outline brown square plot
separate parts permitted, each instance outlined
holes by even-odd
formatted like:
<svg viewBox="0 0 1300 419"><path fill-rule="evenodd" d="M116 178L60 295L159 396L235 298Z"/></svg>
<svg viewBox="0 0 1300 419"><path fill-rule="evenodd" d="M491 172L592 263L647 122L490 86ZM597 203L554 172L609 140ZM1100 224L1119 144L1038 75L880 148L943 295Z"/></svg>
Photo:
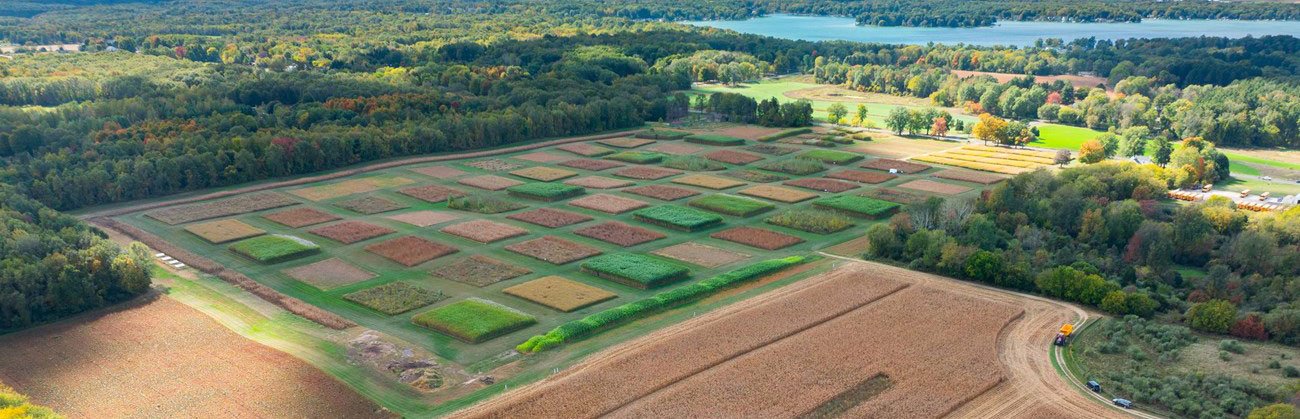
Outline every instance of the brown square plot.
<svg viewBox="0 0 1300 419"><path fill-rule="evenodd" d="M496 191L523 184L523 182L501 176L491 175L484 175L480 176L471 177L459 179L457 183L482 189Z"/></svg>
<svg viewBox="0 0 1300 419"><path fill-rule="evenodd" d="M743 148L746 150L769 155L786 155L800 150L800 148L775 145L771 144L758 144Z"/></svg>
<svg viewBox="0 0 1300 419"><path fill-rule="evenodd" d="M564 312L569 312L615 298L617 295L601 289L557 276L548 276L503 289L504 293Z"/></svg>
<svg viewBox="0 0 1300 419"><path fill-rule="evenodd" d="M583 159L575 159L558 164L562 166L592 171L600 171L618 167L622 167L626 164L607 160Z"/></svg>
<svg viewBox="0 0 1300 419"><path fill-rule="evenodd" d="M426 227L447 222L461 218L462 216L451 212L433 211L415 211L387 216L385 218L419 227Z"/></svg>
<svg viewBox="0 0 1300 419"><path fill-rule="evenodd" d="M336 258L332 258L282 271L286 275L297 280L311 285L323 290L328 290L364 281L376 277L376 275Z"/></svg>
<svg viewBox="0 0 1300 419"><path fill-rule="evenodd" d="M870 161L861 165L861 167L866 168L884 171L888 171L892 169L909 174L919 173L932 167L930 166L912 162L890 159L882 159L884 158Z"/></svg>
<svg viewBox="0 0 1300 419"><path fill-rule="evenodd" d="M848 180L864 183L873 184L879 184L897 178L897 175L886 173L851 170L844 170L826 175L829 178Z"/></svg>
<svg viewBox="0 0 1300 419"><path fill-rule="evenodd" d="M410 170L419 174L439 179L443 179L450 178L466 174L467 172L454 168L446 166L425 166L427 167L411 168Z"/></svg>
<svg viewBox="0 0 1300 419"><path fill-rule="evenodd" d="M757 155L741 152L729 150L719 150L704 155L704 157L720 162L739 165L742 165L765 159L762 157Z"/></svg>
<svg viewBox="0 0 1300 419"><path fill-rule="evenodd" d="M613 172L613 174L618 176L646 180L655 180L670 176L676 175L683 172L677 170L642 166L623 169Z"/></svg>
<svg viewBox="0 0 1300 419"><path fill-rule="evenodd" d="M668 237L663 234L655 231L618 222L607 222L576 230L574 234L599 240L625 247L632 246Z"/></svg>
<svg viewBox="0 0 1300 419"><path fill-rule="evenodd" d="M378 197L369 196L335 203L336 206L362 214L368 215L392 211L406 208L409 206Z"/></svg>
<svg viewBox="0 0 1300 419"><path fill-rule="evenodd" d="M603 212L613 214L617 214L645 207L650 204L642 201L606 194L595 194L576 199L569 201L569 205Z"/></svg>
<svg viewBox="0 0 1300 419"><path fill-rule="evenodd" d="M682 184L707 188L717 190L726 189L747 184L745 182L716 176L706 175L690 175L677 178L670 180L674 183Z"/></svg>
<svg viewBox="0 0 1300 419"><path fill-rule="evenodd" d="M539 238L505 246L505 249L557 265L564 264L601 254L600 249L568 241L552 236L544 236Z"/></svg>
<svg viewBox="0 0 1300 419"><path fill-rule="evenodd" d="M715 268L740 261L749 258L748 254L737 252L691 242L687 242L656 250L650 253L708 268Z"/></svg>
<svg viewBox="0 0 1300 419"><path fill-rule="evenodd" d="M531 273L529 269L518 267L479 255L475 255L460 259L440 268L436 268L431 272L434 276L479 287L482 287L513 278Z"/></svg>
<svg viewBox="0 0 1300 419"><path fill-rule="evenodd" d="M622 180L596 176L589 176L565 181L564 184L594 189L609 189L625 187L632 185L632 182Z"/></svg>
<svg viewBox="0 0 1300 419"><path fill-rule="evenodd" d="M497 159L490 159L463 163L463 165L489 171L498 171L511 170L523 167L522 165Z"/></svg>
<svg viewBox="0 0 1300 419"><path fill-rule="evenodd" d="M558 146L555 148L586 157L599 156L612 153L611 149L586 143L575 143Z"/></svg>
<svg viewBox="0 0 1300 419"><path fill-rule="evenodd" d="M510 174L538 181L549 182L574 176L578 173L567 170L540 166L516 170L509 172Z"/></svg>
<svg viewBox="0 0 1300 419"><path fill-rule="evenodd" d="M853 183L828 179L804 178L784 182L783 184L791 186L795 186L818 191L836 193L858 188L861 186Z"/></svg>
<svg viewBox="0 0 1300 419"><path fill-rule="evenodd" d="M922 191L935 193L943 195L952 195L957 194L971 190L972 188L964 186L945 183L923 179L919 179L898 185L901 188L913 189Z"/></svg>
<svg viewBox="0 0 1300 419"><path fill-rule="evenodd" d="M605 145L622 148L634 148L657 142L653 140L643 139L622 137L618 138L599 140L597 142Z"/></svg>
<svg viewBox="0 0 1300 419"><path fill-rule="evenodd" d="M483 219L478 219L441 228L442 232L458 236L483 243L490 243L522 235L527 234L528 230L510 225Z"/></svg>
<svg viewBox="0 0 1300 419"><path fill-rule="evenodd" d="M534 152L511 157L515 159L539 163L548 163L567 159L566 156L558 154L546 152Z"/></svg>
<svg viewBox="0 0 1300 419"><path fill-rule="evenodd" d="M658 143L645 148L647 151L651 151L674 155L679 155L690 154L708 149L707 148L688 144L678 143Z"/></svg>
<svg viewBox="0 0 1300 419"><path fill-rule="evenodd" d="M552 228L575 224L591 220L594 218L581 214L547 208L538 208L529 211L508 215L507 218Z"/></svg>
<svg viewBox="0 0 1300 419"><path fill-rule="evenodd" d="M236 219L230 218L189 225L184 229L211 243L223 243L231 241L260 235L266 232Z"/></svg>
<svg viewBox="0 0 1300 419"><path fill-rule="evenodd" d="M763 198L785 203L794 203L818 197L819 195L809 192L783 187L771 185L759 185L748 188L738 191L739 194Z"/></svg>
<svg viewBox="0 0 1300 419"><path fill-rule="evenodd" d="M310 233L342 243L349 244L395 232L395 230L359 221L354 221L348 220L339 223L308 230Z"/></svg>
<svg viewBox="0 0 1300 419"><path fill-rule="evenodd" d="M446 201L449 197L459 197L467 195L464 192L451 188L438 185L426 185L398 190L399 193L429 202L437 203Z"/></svg>
<svg viewBox="0 0 1300 419"><path fill-rule="evenodd" d="M406 266L413 266L459 251L456 248L413 236L406 236L386 241L366 247L367 251Z"/></svg>
<svg viewBox="0 0 1300 419"><path fill-rule="evenodd" d="M911 205L921 203L928 199L931 196L924 194L892 188L878 188L862 193L859 195L894 202L906 205Z"/></svg>
<svg viewBox="0 0 1300 419"><path fill-rule="evenodd" d="M625 189L625 192L667 201L671 201L701 194L699 192L686 188L664 185L647 185L640 187Z"/></svg>
<svg viewBox="0 0 1300 419"><path fill-rule="evenodd" d="M323 223L340 219L341 218L312 208L302 207L278 212L264 215L263 218L293 228L298 228Z"/></svg>
<svg viewBox="0 0 1300 419"><path fill-rule="evenodd" d="M775 250L790 246L804 242L804 239L798 237L758 228L750 227L737 227L711 234L710 237L718 239L730 241L749 246L767 250Z"/></svg>

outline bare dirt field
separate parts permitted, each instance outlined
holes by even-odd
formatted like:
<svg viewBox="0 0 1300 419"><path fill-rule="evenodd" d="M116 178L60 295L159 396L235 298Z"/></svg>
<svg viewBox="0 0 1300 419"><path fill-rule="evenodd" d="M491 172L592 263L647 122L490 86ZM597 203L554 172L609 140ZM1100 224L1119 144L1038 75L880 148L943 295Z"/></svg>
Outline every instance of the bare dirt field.
<svg viewBox="0 0 1300 419"><path fill-rule="evenodd" d="M1093 89L1099 85L1106 85L1107 79L1102 77L1090 76L1066 75L1059 75L1055 76L1034 76L1037 83L1051 83L1057 80L1063 80L1071 84L1076 87ZM987 72L979 71L957 70L951 72L961 78L965 78L983 75L993 76L1000 83L1005 83L1010 81L1015 78L1025 77L1021 74ZM1110 90L1111 86L1107 86L1107 90Z"/></svg>
<svg viewBox="0 0 1300 419"><path fill-rule="evenodd" d="M614 221L613 221L574 230L574 234L603 241L625 247L632 246L647 242L666 238L667 236L659 232Z"/></svg>
<svg viewBox="0 0 1300 419"><path fill-rule="evenodd" d="M219 412L221 416L240 418L286 417L391 417L377 412L379 407L321 371L292 356L241 337L200 312L166 297L144 298L112 310L99 312L0 337L0 347L6 348L4 357L0 357L0 380L70 418L165 417L204 417Z"/></svg>

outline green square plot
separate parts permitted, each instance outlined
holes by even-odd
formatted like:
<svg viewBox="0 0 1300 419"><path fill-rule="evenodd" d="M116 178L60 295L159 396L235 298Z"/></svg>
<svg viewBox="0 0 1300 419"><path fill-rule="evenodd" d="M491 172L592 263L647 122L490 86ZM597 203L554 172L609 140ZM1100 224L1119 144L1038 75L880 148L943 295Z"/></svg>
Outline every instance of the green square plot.
<svg viewBox="0 0 1300 419"><path fill-rule="evenodd" d="M676 205L662 205L654 207L637 210L632 214L640 221L684 231L694 231L706 228L721 223L723 218L715 214Z"/></svg>
<svg viewBox="0 0 1300 419"><path fill-rule="evenodd" d="M854 162L863 158L862 156L854 153L834 150L811 150L798 155L799 158L816 160L830 164L842 165Z"/></svg>
<svg viewBox="0 0 1300 419"><path fill-rule="evenodd" d="M582 187L565 184L551 183L542 183L530 183L514 186L507 188L507 192L514 196L545 201L555 201L579 195L586 191Z"/></svg>
<svg viewBox="0 0 1300 419"><path fill-rule="evenodd" d="M721 194L716 194L693 199L688 202L690 206L724 214L743 217L747 217L770 210L776 207L773 204L761 201L729 195Z"/></svg>
<svg viewBox="0 0 1300 419"><path fill-rule="evenodd" d="M446 305L413 317L413 323L440 332L469 343L478 343L522 329L536 323L536 319L532 316L486 300L478 299L468 299Z"/></svg>
<svg viewBox="0 0 1300 419"><path fill-rule="evenodd" d="M684 278L690 273L687 268L671 263L661 261L651 257L638 254L626 253L620 253L599 256L581 264L581 269L585 272L607 279L627 285L643 289L655 288Z"/></svg>
<svg viewBox="0 0 1300 419"><path fill-rule="evenodd" d="M276 263L301 257L319 252L320 248L312 242L296 237L281 235L266 235L258 237L242 240L231 245L228 249L262 263Z"/></svg>
<svg viewBox="0 0 1300 419"><path fill-rule="evenodd" d="M879 218L893 213L899 206L899 204L856 195L840 195L813 201L815 207L832 210L854 216L872 218Z"/></svg>

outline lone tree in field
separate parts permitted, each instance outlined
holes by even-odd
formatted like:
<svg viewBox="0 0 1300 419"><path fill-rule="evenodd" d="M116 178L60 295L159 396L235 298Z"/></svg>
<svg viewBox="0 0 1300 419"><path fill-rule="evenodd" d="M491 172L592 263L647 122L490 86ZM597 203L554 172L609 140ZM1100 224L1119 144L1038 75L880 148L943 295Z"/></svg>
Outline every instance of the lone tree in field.
<svg viewBox="0 0 1300 419"><path fill-rule="evenodd" d="M858 104L856 109L857 119L857 125L863 125L866 123L868 116L868 109L865 104Z"/></svg>
<svg viewBox="0 0 1300 419"><path fill-rule="evenodd" d="M907 128L910 116L907 110L902 107L896 107L890 112L885 121L888 128L896 132L897 135L902 135L904 130Z"/></svg>
<svg viewBox="0 0 1300 419"><path fill-rule="evenodd" d="M848 111L844 105L839 103L835 103L828 107L828 122L835 124L839 124L842 119L848 114Z"/></svg>
<svg viewBox="0 0 1300 419"><path fill-rule="evenodd" d="M1056 154L1054 158L1055 163L1062 167L1067 164L1072 160L1072 155L1069 150L1061 149Z"/></svg>

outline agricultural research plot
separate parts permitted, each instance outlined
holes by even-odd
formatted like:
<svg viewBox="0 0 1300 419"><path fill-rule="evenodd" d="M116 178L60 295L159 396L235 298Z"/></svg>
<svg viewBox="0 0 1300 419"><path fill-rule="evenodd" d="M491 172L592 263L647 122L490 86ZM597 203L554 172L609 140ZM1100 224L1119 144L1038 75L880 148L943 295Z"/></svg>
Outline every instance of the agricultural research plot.
<svg viewBox="0 0 1300 419"><path fill-rule="evenodd" d="M575 143L558 146L555 148L585 157L594 157L601 156L613 153L615 150L586 143Z"/></svg>
<svg viewBox="0 0 1300 419"><path fill-rule="evenodd" d="M556 228L589 221L595 218L581 214L548 208L538 208L533 210L518 213L507 216L507 218L530 223L550 228Z"/></svg>
<svg viewBox="0 0 1300 419"><path fill-rule="evenodd" d="M566 184L561 184L537 182L519 185L507 188L507 192L512 196L542 201L558 201L582 194L586 191L582 187Z"/></svg>
<svg viewBox="0 0 1300 419"><path fill-rule="evenodd" d="M493 302L476 298L459 301L413 317L413 323L437 331L469 343L479 343L529 326L536 323L536 319L529 315Z"/></svg>
<svg viewBox="0 0 1300 419"><path fill-rule="evenodd" d="M716 176L695 174L679 177L671 180L671 182L685 185L694 186L717 190L727 189L744 185L747 183L739 181Z"/></svg>
<svg viewBox="0 0 1300 419"><path fill-rule="evenodd" d="M964 181L982 184L992 184L1004 181L1006 177L990 174L981 173L955 169L951 169L938 172L933 175L936 177L946 179Z"/></svg>
<svg viewBox="0 0 1300 419"><path fill-rule="evenodd" d="M454 261L446 266L432 270L432 274L437 277L478 287L482 287L531 273L532 271L526 268L518 267L480 255L474 255Z"/></svg>
<svg viewBox="0 0 1300 419"><path fill-rule="evenodd" d="M869 218L881 218L889 215L899 208L898 203L883 201L861 196L849 195L838 195L813 201L814 206L818 208L840 212L851 216Z"/></svg>
<svg viewBox="0 0 1300 419"><path fill-rule="evenodd" d="M738 262L749 258L750 255L692 242L687 242L655 250L650 253L657 255L708 268L714 268Z"/></svg>
<svg viewBox="0 0 1300 419"><path fill-rule="evenodd" d="M533 152L510 157L512 158L537 163L549 163L568 159L567 156L549 152Z"/></svg>
<svg viewBox="0 0 1300 419"><path fill-rule="evenodd" d="M655 152L672 155L683 155L696 153L707 149L706 147L697 146L688 144L676 143L658 143L645 148L645 150Z"/></svg>
<svg viewBox="0 0 1300 419"><path fill-rule="evenodd" d="M767 202L735 196L722 194L715 194L693 199L687 202L690 206L727 215L731 215L741 217L747 217L771 210L776 207L772 204Z"/></svg>
<svg viewBox="0 0 1300 419"><path fill-rule="evenodd" d="M559 165L567 167L591 171L601 171L613 168L626 166L626 164L607 160L583 159L576 159L559 163Z"/></svg>
<svg viewBox="0 0 1300 419"><path fill-rule="evenodd" d="M967 146L954 150L947 150L942 152L921 156L914 157L913 160L942 164L1004 174L1018 174L1054 164L1054 154L1047 152L979 146Z"/></svg>
<svg viewBox="0 0 1300 419"><path fill-rule="evenodd" d="M457 183L468 186L491 191L496 191L523 184L524 182L496 175L483 175L459 179Z"/></svg>
<svg viewBox="0 0 1300 419"><path fill-rule="evenodd" d="M895 170L907 174L911 174L920 173L933 167L931 166L900 160L882 158L870 161L861 165L861 167L875 170L886 171Z"/></svg>
<svg viewBox="0 0 1300 419"><path fill-rule="evenodd" d="M618 214L646 207L648 203L642 201L606 194L596 194L587 196L569 201L569 205L612 214Z"/></svg>
<svg viewBox="0 0 1300 419"><path fill-rule="evenodd" d="M311 201L318 201L332 199L354 194L371 192L377 190L410 184L416 182L408 178L392 176L373 176L365 178L345 180L330 184L307 187L289 191L289 193Z"/></svg>
<svg viewBox="0 0 1300 419"><path fill-rule="evenodd" d="M657 141L646 139L621 137L622 138L614 138L595 141L598 143L609 146L620 148L635 148L655 143Z"/></svg>
<svg viewBox="0 0 1300 419"><path fill-rule="evenodd" d="M694 172L709 171L714 171L726 169L725 165L716 161L708 159L704 157L692 155L682 155L678 156L670 156L662 162L663 166L675 169Z"/></svg>
<svg viewBox="0 0 1300 419"><path fill-rule="evenodd" d="M528 234L528 230L510 225L483 219L477 219L441 228L441 232L457 236L482 243L490 243Z"/></svg>
<svg viewBox="0 0 1300 419"><path fill-rule="evenodd" d="M470 196L448 199L447 206L450 209L472 212L482 214L497 214L516 210L528 207L521 203L494 196L482 195Z"/></svg>
<svg viewBox="0 0 1300 419"><path fill-rule="evenodd" d="M660 162L664 159L665 155L659 153L636 151L624 151L604 156L604 158L630 163L639 164L648 164Z"/></svg>
<svg viewBox="0 0 1300 419"><path fill-rule="evenodd" d="M391 201L383 198L370 196L361 198L343 201L334 204L336 206L358 213L368 215L398 210L408 208L407 205Z"/></svg>
<svg viewBox="0 0 1300 419"><path fill-rule="evenodd" d="M776 156L782 156L799 151L800 149L796 147L783 146L771 144L758 144L750 146L744 148L744 150L764 154Z"/></svg>
<svg viewBox="0 0 1300 419"><path fill-rule="evenodd" d="M684 267L667 262L663 262L645 255L628 253L618 253L598 256L582 263L581 267L582 271L606 279L636 288L645 289L655 288L684 279L689 275L690 271Z"/></svg>
<svg viewBox="0 0 1300 419"><path fill-rule="evenodd" d="M725 163L737 165L743 165L763 160L765 159L761 156L737 151L729 150L720 150L702 155L709 159Z"/></svg>
<svg viewBox="0 0 1300 419"><path fill-rule="evenodd" d="M170 225L174 225L203 220L242 214L297 204L294 200L274 192L263 192L214 201L210 201L187 205L168 207L146 212L144 215Z"/></svg>
<svg viewBox="0 0 1300 419"><path fill-rule="evenodd" d="M711 234L710 237L717 239L729 241L765 250L776 250L805 242L802 238L759 228L742 226Z"/></svg>
<svg viewBox="0 0 1300 419"><path fill-rule="evenodd" d="M565 181L563 184L594 189L612 189L630 186L634 183L628 181L598 176L588 176Z"/></svg>
<svg viewBox="0 0 1300 419"><path fill-rule="evenodd" d="M339 223L312 229L307 231L313 234L330 239L343 244L350 244L395 232L395 230L388 228L360 221L347 220Z"/></svg>
<svg viewBox="0 0 1300 419"><path fill-rule="evenodd" d="M758 185L738 191L739 194L762 198L785 203L795 203L818 197L817 194L794 189L771 185Z"/></svg>
<svg viewBox="0 0 1300 419"><path fill-rule="evenodd" d="M426 185L399 190L398 192L405 195L428 202L435 203L440 203L445 201L452 197L461 197L467 194L459 190L438 185Z"/></svg>
<svg viewBox="0 0 1300 419"><path fill-rule="evenodd" d="M745 144L745 140L741 138L724 135L708 134L696 134L685 137L686 142L717 146L737 146Z"/></svg>
<svg viewBox="0 0 1300 419"><path fill-rule="evenodd" d="M404 236L399 238L389 240L366 247L366 251L380 256L399 264L406 266L413 266L459 251L454 247L413 236Z"/></svg>
<svg viewBox="0 0 1300 419"><path fill-rule="evenodd" d="M895 202L900 204L909 205L917 204L923 202L932 196L923 194L891 188L877 188L861 194L863 196L886 201Z"/></svg>
<svg viewBox="0 0 1300 419"><path fill-rule="evenodd" d="M860 160L864 157L856 153L833 150L811 150L800 154L796 157L803 159L808 159L820 161L827 164L844 165Z"/></svg>
<svg viewBox="0 0 1300 419"><path fill-rule="evenodd" d="M462 165L488 171L505 171L517 169L523 167L523 165L510 162L498 159L486 159L488 160L483 160L461 163Z"/></svg>
<svg viewBox="0 0 1300 419"><path fill-rule="evenodd" d="M338 220L341 218L312 208L302 207L296 208L263 215L263 218L282 225L293 228L298 228Z"/></svg>
<svg viewBox="0 0 1300 419"><path fill-rule="evenodd" d="M798 230L816 234L826 234L835 233L851 227L856 224L853 220L845 216L828 211L801 209L795 209L768 218L766 222L770 224Z"/></svg>
<svg viewBox="0 0 1300 419"><path fill-rule="evenodd" d="M510 172L512 175L543 182L549 182L562 179L578 175L572 171L554 168L538 166L515 170Z"/></svg>
<svg viewBox="0 0 1300 419"><path fill-rule="evenodd" d="M454 213L442 211L426 211L415 211L386 216L384 218L404 223L418 227L427 227L456 220L462 218L462 215Z"/></svg>
<svg viewBox="0 0 1300 419"><path fill-rule="evenodd" d="M876 184L883 183L898 177L897 175L886 173L851 170L843 170L825 175L829 178L854 181L869 184Z"/></svg>
<svg viewBox="0 0 1300 419"><path fill-rule="evenodd" d="M722 216L695 209L676 205L662 205L640 210L633 213L634 217L640 221L682 231L697 231L722 223Z"/></svg>
<svg viewBox="0 0 1300 419"><path fill-rule="evenodd" d="M230 250L260 263L269 264L277 263L302 257L320 252L320 247L311 242L297 237L278 235L264 235L257 237L241 240L229 246Z"/></svg>
<svg viewBox="0 0 1300 419"><path fill-rule="evenodd" d="M808 178L804 178L783 182L784 185L799 187L812 190L824 192L839 193L859 188L860 185L848 182L828 179Z"/></svg>
<svg viewBox="0 0 1300 419"><path fill-rule="evenodd" d="M722 174L725 176L745 181L760 183L766 183L784 181L791 179L787 176L778 175L757 170L734 170Z"/></svg>
<svg viewBox="0 0 1300 419"><path fill-rule="evenodd" d="M323 290L328 290L368 280L377 276L373 273L362 269L336 258L330 258L325 260L289 269L283 270L284 274L294 279L311 285Z"/></svg>
<svg viewBox="0 0 1300 419"><path fill-rule="evenodd" d="M613 221L574 230L574 234L626 247L666 238L664 234L652 230L628 225L620 222Z"/></svg>
<svg viewBox="0 0 1300 419"><path fill-rule="evenodd" d="M637 166L619 170L612 173L617 176L643 180L656 180L683 173L681 171L669 169L641 166Z"/></svg>
<svg viewBox="0 0 1300 419"><path fill-rule="evenodd" d="M565 264L601 254L599 249L565 240L552 236L542 236L542 237L505 246L505 249L517 253L550 263L558 265Z"/></svg>
<svg viewBox="0 0 1300 419"><path fill-rule="evenodd" d="M964 186L945 183L922 179L918 179L898 185L901 188L913 189L943 195L953 195L965 192L971 190L972 188Z"/></svg>
<svg viewBox="0 0 1300 419"><path fill-rule="evenodd" d="M644 186L626 189L622 191L633 194L668 201L672 201L701 194L701 193L690 189L665 185L648 185Z"/></svg>
<svg viewBox="0 0 1300 419"><path fill-rule="evenodd" d="M193 224L186 227L184 229L210 243L219 244L260 235L265 233L265 231L249 225L241 221L232 218Z"/></svg>
<svg viewBox="0 0 1300 419"><path fill-rule="evenodd" d="M427 166L423 167L411 168L410 171L423 175L437 179L448 179L467 174L465 171L451 167L445 166Z"/></svg>
<svg viewBox="0 0 1300 419"><path fill-rule="evenodd" d="M343 296L344 299L388 315L395 315L430 305L447 298L445 294L425 289L402 282L394 282L377 286L350 293Z"/></svg>
<svg viewBox="0 0 1300 419"><path fill-rule="evenodd" d="M617 297L617 295L601 289L557 276L548 276L503 289L504 294L510 295L563 312L569 312L606 301Z"/></svg>
<svg viewBox="0 0 1300 419"><path fill-rule="evenodd" d="M821 162L816 160L794 158L796 159L790 159L774 161L767 161L757 165L760 169L794 175L808 175L825 170L825 166Z"/></svg>

